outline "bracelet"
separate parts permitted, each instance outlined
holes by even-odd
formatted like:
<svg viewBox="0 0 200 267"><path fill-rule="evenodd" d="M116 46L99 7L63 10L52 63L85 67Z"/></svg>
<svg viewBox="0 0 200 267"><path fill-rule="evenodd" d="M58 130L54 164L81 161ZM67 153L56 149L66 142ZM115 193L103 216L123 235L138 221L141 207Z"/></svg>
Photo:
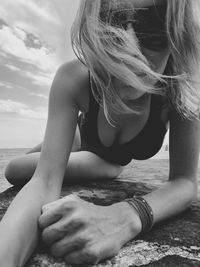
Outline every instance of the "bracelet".
<svg viewBox="0 0 200 267"><path fill-rule="evenodd" d="M128 203L136 210L139 216L141 221L142 227L141 233L143 233L147 232L152 228L154 219L153 214L153 213L152 209L148 203L143 197L137 196L133 196L133 198L129 198L125 200Z"/></svg>

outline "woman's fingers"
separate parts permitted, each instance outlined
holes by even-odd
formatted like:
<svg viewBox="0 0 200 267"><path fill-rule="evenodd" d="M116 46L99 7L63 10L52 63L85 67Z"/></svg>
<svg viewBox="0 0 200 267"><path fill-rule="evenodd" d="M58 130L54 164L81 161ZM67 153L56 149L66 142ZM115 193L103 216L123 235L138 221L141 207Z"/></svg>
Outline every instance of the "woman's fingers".
<svg viewBox="0 0 200 267"><path fill-rule="evenodd" d="M54 223L63 217L64 214L64 216L68 215L73 209L74 207L74 201L77 197L73 195L70 195L68 196L53 202L47 204L42 207L42 214L39 218L39 225L41 228L45 228Z"/></svg>
<svg viewBox="0 0 200 267"><path fill-rule="evenodd" d="M118 253L120 248L116 239L116 236L112 236L109 238L103 239L96 242L91 245L90 241L84 245L83 249L77 249L65 254L64 258L67 263L74 264L96 264L100 261L104 259L109 258L114 256Z"/></svg>
<svg viewBox="0 0 200 267"><path fill-rule="evenodd" d="M55 243L51 246L51 252L54 257L61 257L67 254L73 252L71 251L76 251L81 249L84 248L89 241L88 235L81 231L79 231L75 233L77 234L69 235L65 236L64 238Z"/></svg>
<svg viewBox="0 0 200 267"><path fill-rule="evenodd" d="M50 245L51 244L55 242L60 239L62 239L66 234L64 230L63 232L60 221L56 222L58 223L53 224L48 227L45 228L42 233L42 239L44 243L45 241L45 243Z"/></svg>
<svg viewBox="0 0 200 267"><path fill-rule="evenodd" d="M74 194L70 194L70 195L64 197L52 202L48 203L44 205L43 205L42 209L42 213L43 213L49 210L50 209L56 208L57 207L61 207L67 202L71 200L71 201L76 199L79 197Z"/></svg>
<svg viewBox="0 0 200 267"><path fill-rule="evenodd" d="M42 233L42 238L45 243L50 244L51 244L65 237L65 235L67 239L70 235L76 234L76 232L84 226L84 223L81 218L79 220L79 217L73 214L68 218L64 217L55 223L45 228Z"/></svg>
<svg viewBox="0 0 200 267"><path fill-rule="evenodd" d="M42 233L43 241L50 245L52 254L56 257L65 257L66 261L72 264L96 263L103 259L114 256L119 250L121 246L129 240L132 233L129 223L126 222L127 218L127 212L124 208L124 203L103 207L95 205L86 201L82 200L76 196L65 197L62 201L54 203L51 208L47 208L40 218L40 223L44 228ZM134 222L131 214L131 223ZM57 216L61 216L59 220Z"/></svg>
<svg viewBox="0 0 200 267"><path fill-rule="evenodd" d="M69 264L73 264L78 265L87 263L88 264L97 264L100 260L97 253L91 249L84 250L84 249L82 250L78 250L64 256L65 261Z"/></svg>
<svg viewBox="0 0 200 267"><path fill-rule="evenodd" d="M61 219L62 217L62 215L60 211L59 207L54 207L56 208L53 208L49 210L44 213L39 217L39 222L38 220L40 228L45 228Z"/></svg>

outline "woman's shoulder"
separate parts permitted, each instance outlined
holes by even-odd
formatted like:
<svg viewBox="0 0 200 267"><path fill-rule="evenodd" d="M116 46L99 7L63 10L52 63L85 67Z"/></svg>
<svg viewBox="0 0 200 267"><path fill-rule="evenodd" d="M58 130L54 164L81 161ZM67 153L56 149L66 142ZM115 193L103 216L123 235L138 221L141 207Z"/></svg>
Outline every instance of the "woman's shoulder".
<svg viewBox="0 0 200 267"><path fill-rule="evenodd" d="M75 101L78 105L81 111L86 112L88 108L89 102L89 90L90 86L89 77L89 73L87 67L82 63L78 60L73 60L65 63L60 66L56 74L56 79L58 84L59 83L64 95L70 94L75 100Z"/></svg>

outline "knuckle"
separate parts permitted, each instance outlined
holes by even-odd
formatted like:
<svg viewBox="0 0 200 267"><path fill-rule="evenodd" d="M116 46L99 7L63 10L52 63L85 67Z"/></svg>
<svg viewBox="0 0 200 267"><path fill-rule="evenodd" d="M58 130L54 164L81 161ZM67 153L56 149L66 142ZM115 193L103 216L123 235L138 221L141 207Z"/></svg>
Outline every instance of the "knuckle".
<svg viewBox="0 0 200 267"><path fill-rule="evenodd" d="M87 236L83 235L82 235L78 237L75 243L75 245L78 249L79 248L85 245L88 241L88 240Z"/></svg>
<svg viewBox="0 0 200 267"><path fill-rule="evenodd" d="M74 194L71 194L63 198L67 201L69 201L76 202L78 200L78 196L77 195L73 193Z"/></svg>
<svg viewBox="0 0 200 267"><path fill-rule="evenodd" d="M64 201L60 204L60 208L63 210L67 210L69 208L69 204L68 201Z"/></svg>
<svg viewBox="0 0 200 267"><path fill-rule="evenodd" d="M82 219L80 212L77 212L73 214L72 223L76 223L75 224L80 222Z"/></svg>
<svg viewBox="0 0 200 267"><path fill-rule="evenodd" d="M76 212L78 213L74 214L72 221L72 224L77 227L81 227L85 226L87 222L86 223L86 219L85 216L80 212Z"/></svg>
<svg viewBox="0 0 200 267"><path fill-rule="evenodd" d="M69 195L67 197L63 197L60 203L61 210L62 209L67 211L71 211L79 207L80 205L80 200L81 200L77 195L73 194Z"/></svg>
<svg viewBox="0 0 200 267"><path fill-rule="evenodd" d="M42 206L42 211L43 213L47 211L48 209L49 211L50 205L48 204Z"/></svg>
<svg viewBox="0 0 200 267"><path fill-rule="evenodd" d="M66 200L64 201L63 201L61 205L61 209L65 211L71 211L76 208L76 201L70 200Z"/></svg>
<svg viewBox="0 0 200 267"><path fill-rule="evenodd" d="M74 193L70 195L72 199L77 200L79 200L79 197Z"/></svg>
<svg viewBox="0 0 200 267"><path fill-rule="evenodd" d="M79 234L79 240L87 246L93 242L93 238L94 238L93 236L88 229L84 229L81 233L77 233Z"/></svg>

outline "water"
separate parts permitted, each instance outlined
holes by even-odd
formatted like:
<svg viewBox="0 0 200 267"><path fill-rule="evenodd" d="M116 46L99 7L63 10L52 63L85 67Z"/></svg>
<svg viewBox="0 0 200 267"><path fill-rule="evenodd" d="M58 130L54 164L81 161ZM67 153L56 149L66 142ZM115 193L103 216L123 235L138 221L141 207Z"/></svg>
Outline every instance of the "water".
<svg viewBox="0 0 200 267"><path fill-rule="evenodd" d="M16 149L0 149L0 192L4 191L5 190L9 187L11 186L9 182L5 179L4 174L5 168L10 160L21 155L25 154L28 150L29 149L22 148L18 148Z"/></svg>
<svg viewBox="0 0 200 267"><path fill-rule="evenodd" d="M167 180L168 172L168 166L167 161L164 160L169 158L169 154L168 151L164 151L162 148L161 151L154 156L151 160L143 161L138 161L138 163L137 164L134 160L131 169L133 166L133 170L131 170L131 181L133 176L138 175L137 172L138 167L140 171L139 173L140 175L145 174L151 170L152 174L152 178L151 176L149 183L155 180L156 185L160 185L160 179L162 179L162 176L165 176ZM14 158L25 154L29 149L30 148L19 148L15 149L0 149L0 192L2 192L11 186L7 181L4 176L4 172L7 165L10 160ZM199 198L200 196L200 163L199 165L198 173L199 193ZM141 179L145 182L145 179L142 175Z"/></svg>

